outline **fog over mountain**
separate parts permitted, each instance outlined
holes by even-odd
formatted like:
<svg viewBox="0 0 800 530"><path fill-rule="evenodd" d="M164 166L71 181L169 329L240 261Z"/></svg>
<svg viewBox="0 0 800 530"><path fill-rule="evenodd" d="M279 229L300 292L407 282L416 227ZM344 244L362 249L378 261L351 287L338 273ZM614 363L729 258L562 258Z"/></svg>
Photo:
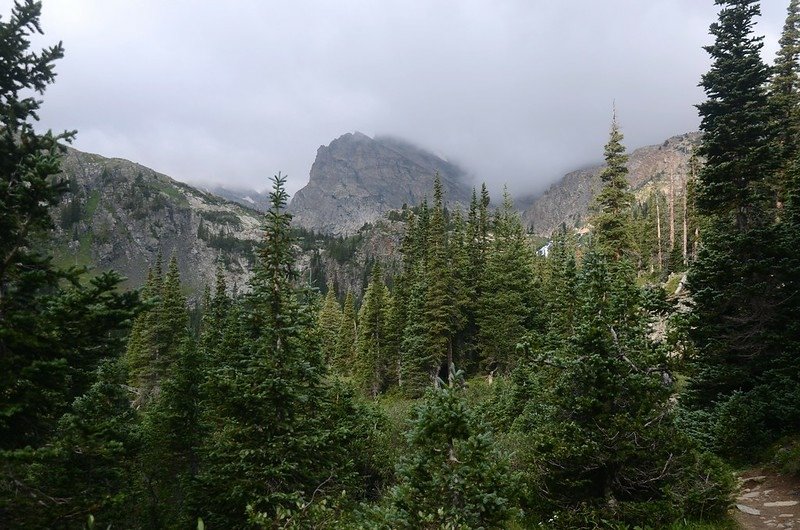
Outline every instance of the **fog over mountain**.
<svg viewBox="0 0 800 530"><path fill-rule="evenodd" d="M305 184L318 147L347 132L359 130L370 136L388 134L403 138L454 161L498 190L505 181L515 194L540 191L569 170L600 161L614 99L629 149L653 143L698 128L695 104L704 98L697 85L709 62L701 46L711 43L707 27L717 16L712 0L582 0L420 1L260 2L162 1L114 2L78 0L44 3L41 45L63 39L67 56L57 64L58 82L48 90L41 116L43 127L78 129L77 149L131 159L185 181L264 189L267 177L280 170L289 175L292 193ZM758 32L766 35L765 58L771 62L785 14L786 1L766 0ZM0 8L8 13L11 2L2 0Z"/></svg>

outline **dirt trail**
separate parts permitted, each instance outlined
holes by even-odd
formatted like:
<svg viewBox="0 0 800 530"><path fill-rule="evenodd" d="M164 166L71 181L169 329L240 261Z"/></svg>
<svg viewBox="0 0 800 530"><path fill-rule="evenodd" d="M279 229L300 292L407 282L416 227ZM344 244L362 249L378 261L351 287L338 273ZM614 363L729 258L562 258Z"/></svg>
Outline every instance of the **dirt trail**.
<svg viewBox="0 0 800 530"><path fill-rule="evenodd" d="M766 469L756 468L740 474L740 487L736 502L734 517L741 527L748 530L777 529L789 529L800 530L800 480L794 477L777 474Z"/></svg>

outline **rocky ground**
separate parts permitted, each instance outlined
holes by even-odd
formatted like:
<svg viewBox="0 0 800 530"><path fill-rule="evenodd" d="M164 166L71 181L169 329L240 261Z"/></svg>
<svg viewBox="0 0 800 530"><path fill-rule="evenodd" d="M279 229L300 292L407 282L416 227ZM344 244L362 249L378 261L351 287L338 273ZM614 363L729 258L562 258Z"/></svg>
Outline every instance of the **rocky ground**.
<svg viewBox="0 0 800 530"><path fill-rule="evenodd" d="M800 480L794 477L780 474L761 468L755 468L742 473L739 478L740 484L739 494L736 500L736 508L734 517L741 527L745 529L800 529Z"/></svg>

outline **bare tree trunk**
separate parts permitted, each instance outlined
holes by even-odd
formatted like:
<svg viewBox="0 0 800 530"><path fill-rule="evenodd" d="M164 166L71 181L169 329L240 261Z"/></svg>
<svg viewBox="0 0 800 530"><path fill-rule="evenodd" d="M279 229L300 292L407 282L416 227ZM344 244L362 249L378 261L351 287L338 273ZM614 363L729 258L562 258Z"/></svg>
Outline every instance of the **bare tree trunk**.
<svg viewBox="0 0 800 530"><path fill-rule="evenodd" d="M675 199L674 178L674 174L670 172L669 206L669 224L670 222L669 231L669 249L671 253L674 250L675 240Z"/></svg>
<svg viewBox="0 0 800 530"><path fill-rule="evenodd" d="M682 257L684 266L688 266L688 231L687 192L687 180L684 174L682 190L682 201L683 213L682 217L683 225L683 234Z"/></svg>
<svg viewBox="0 0 800 530"><path fill-rule="evenodd" d="M657 224L656 222L657 232L658 258L658 267L659 271L662 270L663 259L662 254L662 235L661 230L660 207L660 201L657 193L655 197L656 202Z"/></svg>
<svg viewBox="0 0 800 530"><path fill-rule="evenodd" d="M452 339L448 339L448 346L447 359L448 365L447 370L448 368L448 383L452 384L454 382L453 379L454 374L453 373L453 344Z"/></svg>

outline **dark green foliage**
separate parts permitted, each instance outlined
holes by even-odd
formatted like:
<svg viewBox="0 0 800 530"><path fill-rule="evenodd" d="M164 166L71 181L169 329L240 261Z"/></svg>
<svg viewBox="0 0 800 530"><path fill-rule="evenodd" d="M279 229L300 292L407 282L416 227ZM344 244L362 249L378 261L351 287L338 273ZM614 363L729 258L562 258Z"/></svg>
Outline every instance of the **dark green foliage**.
<svg viewBox="0 0 800 530"><path fill-rule="evenodd" d="M775 192L778 201L785 202L787 192L787 173L798 153L798 142L800 142L800 83L798 72L800 57L800 1L790 0L787 17L779 43L780 47L776 59L770 84L769 99L775 115L774 129L776 133L776 143L780 160L780 171L775 181Z"/></svg>
<svg viewBox="0 0 800 530"><path fill-rule="evenodd" d="M336 343L335 356L331 364L338 373L345 374L351 373L356 353L356 348L357 326L354 297L352 292L348 291L345 298L340 327L336 339Z"/></svg>
<svg viewBox="0 0 800 530"><path fill-rule="evenodd" d="M700 173L696 200L701 213L712 215L731 213L735 218L738 229L742 230L752 222L769 198L763 186L776 164L770 141L773 137L766 87L770 73L769 67L763 63L760 54L764 39L752 36L752 29L760 10L757 0L717 0L716 4L722 6L718 22L711 25L710 32L715 38L714 44L705 47L712 60L711 69L703 75L701 86L706 90L707 100L697 106L701 119L701 130L705 133L698 154L707 159Z"/></svg>
<svg viewBox="0 0 800 530"><path fill-rule="evenodd" d="M603 183L603 187L595 200L595 206L597 213L593 220L595 226L594 233L598 246L610 255L618 259L631 252L633 245L631 240L630 209L633 198L627 180L628 169L626 165L628 158L622 143L623 136L619 129L615 115L613 120L609 139L605 147L604 155L606 166L600 176Z"/></svg>
<svg viewBox="0 0 800 530"><path fill-rule="evenodd" d="M64 54L60 45L35 52L29 49L30 33L39 32L40 3L31 1L16 3L7 22L0 21L0 170L0 466L0 526L10 528L37 528L79 524L92 509L107 514L125 501L123 493L128 448L132 446L129 407L116 362L102 360L118 355L137 307L138 294L118 292L122 277L110 271L85 282L80 270L58 271L51 266L50 258L35 251L52 227L51 211L67 187L54 178L59 171L60 140L69 141L73 133L37 135L33 126L40 103L36 98L54 79L53 63ZM66 221L74 221L74 211L68 215Z"/></svg>
<svg viewBox="0 0 800 530"><path fill-rule="evenodd" d="M322 355L327 363L330 364L337 358L337 341L342 324L342 310L337 299L333 284L329 282L327 293L324 300L323 305L317 317L317 328Z"/></svg>
<svg viewBox="0 0 800 530"><path fill-rule="evenodd" d="M792 178L780 168L792 166L780 158L788 141L776 140L773 116L775 101L770 105L765 88L770 70L760 60L761 39L751 36L754 17L760 13L754 2L724 2L719 22L711 27L716 43L707 48L713 59L711 71L702 79L709 99L699 106L705 134L700 152L708 158L698 177L698 208L705 217L702 247L688 277L694 300L694 309L689 331L697 350L692 359L693 374L684 403L692 411L693 429L705 433L710 446L734 458L753 458L759 449L800 423L798 356L797 329L791 316L797 305L796 270L796 225L791 214L783 216L776 200L774 183L781 181L787 197L792 195ZM787 81L784 63L778 84Z"/></svg>
<svg viewBox="0 0 800 530"><path fill-rule="evenodd" d="M447 371L452 364L455 335L463 324L459 303L460 290L455 277L453 267L454 248L449 239L446 225L442 183L437 173L434 182L434 201L427 233L426 250L426 294L425 307L423 315L426 325L426 340L427 356L437 367L444 366Z"/></svg>
<svg viewBox="0 0 800 530"><path fill-rule="evenodd" d="M335 259L338 263L344 263L350 260L354 256L356 251L363 240L363 234L359 233L352 236L335 238L329 241L326 246L329 255Z"/></svg>
<svg viewBox="0 0 800 530"><path fill-rule="evenodd" d="M241 219L234 212L226 211L212 211L203 211L201 214L202 219L215 224L222 224L230 226L237 229L241 227Z"/></svg>
<svg viewBox="0 0 800 530"><path fill-rule="evenodd" d="M481 291L476 313L476 322L478 326L478 345L485 368L490 371L499 370L505 373L517 364L516 346L525 333L534 326L534 282L532 266L533 254L525 235L518 215L514 210L510 197L506 194L503 205L495 214L493 240L487 252L486 265L482 278Z"/></svg>
<svg viewBox="0 0 800 530"><path fill-rule="evenodd" d="M634 271L625 260L616 261L591 252L585 258L574 289L578 296L572 332L562 336L560 341L551 335L546 342L548 347L535 356L536 368L517 380L532 391L523 407L513 426L530 446L521 457L528 472L531 509L545 518L559 515L551 524L564 527L582 527L581 517L611 520L633 524L663 524L681 516L696 516L725 513L730 481L716 464L703 461L676 425L670 396L674 390L664 351L648 340L647 317L641 307L641 295L634 282ZM698 480L699 472L714 479Z"/></svg>
<svg viewBox="0 0 800 530"><path fill-rule="evenodd" d="M137 406L147 404L157 392L161 381L169 375L177 357L179 348L188 335L188 311L182 290L176 257L171 258L166 276L161 278L160 256L159 262L149 276L142 294L151 298L152 305L138 316L134 324L126 355L126 360L132 384L138 389Z"/></svg>
<svg viewBox="0 0 800 530"><path fill-rule="evenodd" d="M388 291L384 283L382 270L379 263L373 267L371 280L367 288L359 314L356 342L356 353L354 367L354 375L358 385L369 395L374 397L386 387L392 367L387 344L387 319L390 302Z"/></svg>
<svg viewBox="0 0 800 530"><path fill-rule="evenodd" d="M200 454L200 465L192 515L201 515L208 525L242 528L250 517L275 524L295 516L296 508L322 499L358 483L368 465L361 465L372 453L360 445L369 439L358 435L363 415L356 412L352 400L344 390L326 383L324 362L314 339L313 318L309 306L301 303L306 295L294 283L292 243L283 177L277 176L274 182L270 208L266 215L265 234L250 292L242 298L240 308L231 312L220 349L204 383L205 404L202 419L208 430Z"/></svg>
<svg viewBox="0 0 800 530"><path fill-rule="evenodd" d="M199 472L199 450L205 434L201 422L201 399L200 389L204 379L204 361L201 351L193 340L187 339L180 347L169 375L163 380L160 393L145 413L142 424L142 453L140 470L143 494L140 505L144 507L142 517L153 527L188 527L194 520L187 507L192 490L194 477Z"/></svg>
<svg viewBox="0 0 800 530"><path fill-rule="evenodd" d="M407 435L409 454L397 465L398 483L389 494L390 505L384 511L382 524L389 528L428 529L451 528L503 528L515 512L515 483L507 464L494 446L491 436L467 407L459 389L455 383L429 392L425 400L418 408L411 428Z"/></svg>
<svg viewBox="0 0 800 530"><path fill-rule="evenodd" d="M59 420L51 443L36 449L29 448L12 451L4 451L1 458L3 479L0 483L0 523L6 528L32 528L79 527L89 514L94 514L100 521L125 521L136 499L129 498L129 479L139 444L134 413L129 405L131 396L125 387L125 375L119 362L110 360L101 364L96 374L96 380L86 392L71 404L70 411Z"/></svg>

